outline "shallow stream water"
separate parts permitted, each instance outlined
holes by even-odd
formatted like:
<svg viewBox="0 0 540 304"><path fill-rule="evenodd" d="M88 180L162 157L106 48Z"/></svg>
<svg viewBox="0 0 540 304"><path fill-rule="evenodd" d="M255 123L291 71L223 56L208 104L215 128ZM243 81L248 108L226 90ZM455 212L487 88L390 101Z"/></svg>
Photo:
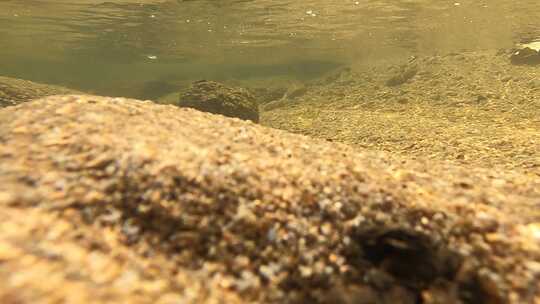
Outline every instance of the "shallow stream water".
<svg viewBox="0 0 540 304"><path fill-rule="evenodd" d="M523 44L540 48L540 0L0 0L0 303L8 303L358 303L447 304L500 303L540 303L540 52ZM150 99L155 102L95 96L90 94ZM239 118L231 119L178 106Z"/></svg>
<svg viewBox="0 0 540 304"><path fill-rule="evenodd" d="M222 80L284 77L303 80L316 77L340 66L382 60L392 60L425 53L445 53L467 49L507 48L520 41L533 39L540 30L540 3L536 1L519 1L502 0L494 1L360 0L301 1L281 0L229 0L225 1L203 0L144 0L103 1L99 0L0 0L0 75L62 85L98 94L136 96L134 87L149 86L150 98L172 89L167 84L203 78Z"/></svg>

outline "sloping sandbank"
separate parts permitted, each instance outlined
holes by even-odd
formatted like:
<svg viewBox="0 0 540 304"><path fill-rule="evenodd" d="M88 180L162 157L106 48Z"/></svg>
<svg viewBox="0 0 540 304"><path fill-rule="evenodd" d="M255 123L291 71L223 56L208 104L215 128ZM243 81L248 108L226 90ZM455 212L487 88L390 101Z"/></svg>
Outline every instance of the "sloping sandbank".
<svg viewBox="0 0 540 304"><path fill-rule="evenodd" d="M412 58L399 64L380 63L361 66L330 76L325 80L310 84L306 94L295 99L280 101L281 107L261 113L261 124L298 133L345 143L358 147L386 151L411 157L450 161L464 165L518 169L536 178L540 177L540 69L536 66L523 66L511 65L508 52L484 51L471 51L459 53Z"/></svg>
<svg viewBox="0 0 540 304"><path fill-rule="evenodd" d="M324 142L226 117L142 101L91 96L55 96L0 109L0 302L5 303L425 303L536 303L540 302L540 182L518 172L468 168L443 163L412 161L382 153L359 151L344 145Z"/></svg>

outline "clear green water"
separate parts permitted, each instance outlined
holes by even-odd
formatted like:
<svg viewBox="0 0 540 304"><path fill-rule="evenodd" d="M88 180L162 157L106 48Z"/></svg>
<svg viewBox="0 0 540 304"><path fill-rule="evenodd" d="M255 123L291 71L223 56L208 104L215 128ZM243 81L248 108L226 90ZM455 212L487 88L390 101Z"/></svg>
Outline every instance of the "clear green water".
<svg viewBox="0 0 540 304"><path fill-rule="evenodd" d="M385 1L347 0L313 0L303 1L281 0L220 0L135 1L129 0L111 1L89 0L0 0L0 75L62 85L99 94L153 98L175 89L177 85L191 80L204 78L220 80L283 77L298 79L312 78L342 65L379 60L391 60L421 53L443 53L465 49L506 48L521 40L534 38L540 31L540 5L538 1L465 1L389 0Z"/></svg>

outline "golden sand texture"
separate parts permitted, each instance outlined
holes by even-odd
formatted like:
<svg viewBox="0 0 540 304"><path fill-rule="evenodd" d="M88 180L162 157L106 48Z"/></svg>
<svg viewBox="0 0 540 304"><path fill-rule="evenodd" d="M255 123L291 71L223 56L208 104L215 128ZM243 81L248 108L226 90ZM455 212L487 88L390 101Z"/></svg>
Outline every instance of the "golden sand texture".
<svg viewBox="0 0 540 304"><path fill-rule="evenodd" d="M383 153L361 152L343 145L315 140L231 118L130 99L72 95L50 97L0 109L0 303L419 303L538 303L540 299L540 182L520 173L460 167L456 165L409 161Z"/></svg>

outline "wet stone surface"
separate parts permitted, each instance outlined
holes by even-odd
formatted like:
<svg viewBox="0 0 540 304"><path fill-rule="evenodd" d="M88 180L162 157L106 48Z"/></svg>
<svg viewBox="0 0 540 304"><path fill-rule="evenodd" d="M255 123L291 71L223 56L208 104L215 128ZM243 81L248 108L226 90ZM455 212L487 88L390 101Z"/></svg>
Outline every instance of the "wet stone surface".
<svg viewBox="0 0 540 304"><path fill-rule="evenodd" d="M251 93L245 89L241 88L228 87L220 83L212 81L201 80L193 83L189 89L185 92L181 93L177 105L181 107L187 107L211 113L224 115L230 117L235 117L255 122L259 122L259 114L257 102Z"/></svg>
<svg viewBox="0 0 540 304"><path fill-rule="evenodd" d="M513 50L512 54L510 55L510 59L513 64L522 65L536 65L540 64L540 42L536 41L535 43L534 41L529 43L520 45L517 49Z"/></svg>
<svg viewBox="0 0 540 304"><path fill-rule="evenodd" d="M7 303L65 302L88 303L125 302L136 303L516 303L533 303L539 300L540 218L535 211L540 197L538 181L518 172L463 167L446 163L414 161L379 153L355 150L348 146L320 141L238 120L180 108L127 99L90 96L56 96L0 109L0 301Z"/></svg>
<svg viewBox="0 0 540 304"><path fill-rule="evenodd" d="M73 94L79 94L82 92L58 86L38 83L19 79L0 76L0 108L12 105L14 105L31 100L52 95Z"/></svg>

